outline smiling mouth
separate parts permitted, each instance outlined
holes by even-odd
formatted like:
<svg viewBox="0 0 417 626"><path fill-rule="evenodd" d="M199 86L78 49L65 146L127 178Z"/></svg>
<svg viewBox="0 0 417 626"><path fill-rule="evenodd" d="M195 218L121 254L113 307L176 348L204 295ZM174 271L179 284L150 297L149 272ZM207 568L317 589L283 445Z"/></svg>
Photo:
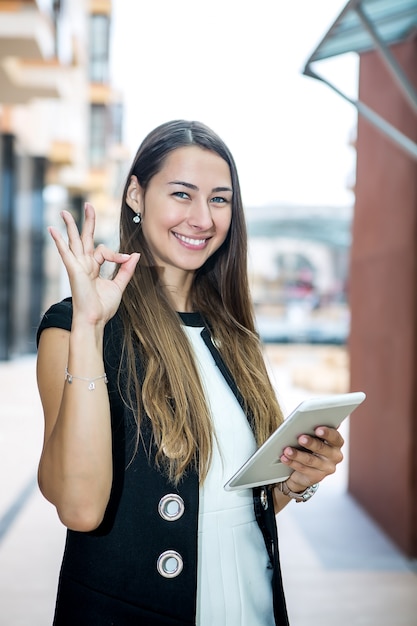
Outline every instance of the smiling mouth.
<svg viewBox="0 0 417 626"><path fill-rule="evenodd" d="M174 232L174 236L181 241L188 245L192 246L199 247L205 244L208 238L198 239L187 237Z"/></svg>

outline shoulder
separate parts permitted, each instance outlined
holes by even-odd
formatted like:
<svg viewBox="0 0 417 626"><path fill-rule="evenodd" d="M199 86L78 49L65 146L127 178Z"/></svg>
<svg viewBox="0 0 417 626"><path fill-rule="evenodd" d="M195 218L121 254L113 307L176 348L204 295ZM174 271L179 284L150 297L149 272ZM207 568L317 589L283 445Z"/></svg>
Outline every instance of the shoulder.
<svg viewBox="0 0 417 626"><path fill-rule="evenodd" d="M44 314L39 325L37 332L37 344L39 344L41 333L48 328L59 328L70 331L72 322L72 298L66 298L60 302L53 304Z"/></svg>
<svg viewBox="0 0 417 626"><path fill-rule="evenodd" d="M72 298L68 297L61 301L52 305L44 314L39 325L37 332L37 345L39 345L40 337L44 329L51 328L58 328L64 330L71 331L72 319L73 313ZM107 323L105 331L106 335L120 334L122 326L120 316L117 312L116 315Z"/></svg>

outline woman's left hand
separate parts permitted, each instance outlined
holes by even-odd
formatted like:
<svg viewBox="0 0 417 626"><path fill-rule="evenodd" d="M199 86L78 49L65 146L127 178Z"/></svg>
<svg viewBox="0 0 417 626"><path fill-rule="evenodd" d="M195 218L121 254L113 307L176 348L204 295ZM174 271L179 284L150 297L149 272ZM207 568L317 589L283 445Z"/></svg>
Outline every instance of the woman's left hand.
<svg viewBox="0 0 417 626"><path fill-rule="evenodd" d="M281 462L290 467L294 470L286 482L289 489L295 492L302 492L308 487L323 480L327 476L335 472L337 464L343 460L343 455L341 449L345 441L337 429L322 426L315 429L315 436L301 435L298 439L298 444L308 451L298 449L293 447L286 447L283 452L280 458Z"/></svg>

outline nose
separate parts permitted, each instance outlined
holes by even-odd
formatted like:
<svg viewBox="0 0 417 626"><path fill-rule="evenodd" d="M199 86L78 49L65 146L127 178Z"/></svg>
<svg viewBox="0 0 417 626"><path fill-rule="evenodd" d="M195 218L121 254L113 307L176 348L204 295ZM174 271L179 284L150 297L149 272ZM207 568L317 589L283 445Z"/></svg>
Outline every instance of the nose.
<svg viewBox="0 0 417 626"><path fill-rule="evenodd" d="M187 216L187 221L189 225L195 230L205 231L211 229L213 226L213 220L212 215L211 208L209 204L206 199L200 198L195 198L190 208L189 212Z"/></svg>

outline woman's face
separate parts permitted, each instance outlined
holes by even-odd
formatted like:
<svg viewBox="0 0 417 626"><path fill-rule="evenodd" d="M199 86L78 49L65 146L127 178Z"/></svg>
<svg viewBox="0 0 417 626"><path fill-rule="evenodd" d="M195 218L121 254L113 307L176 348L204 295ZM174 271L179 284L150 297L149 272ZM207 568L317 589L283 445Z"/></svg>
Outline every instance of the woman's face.
<svg viewBox="0 0 417 626"><path fill-rule="evenodd" d="M164 282L174 284L184 279L184 273L193 275L224 242L230 226L232 213L232 184L229 166L217 153L194 146L185 146L169 153L161 170L152 177L145 193L141 188L136 177L132 176L127 195L127 201L132 210L142 212L142 231L158 266L164 268Z"/></svg>

